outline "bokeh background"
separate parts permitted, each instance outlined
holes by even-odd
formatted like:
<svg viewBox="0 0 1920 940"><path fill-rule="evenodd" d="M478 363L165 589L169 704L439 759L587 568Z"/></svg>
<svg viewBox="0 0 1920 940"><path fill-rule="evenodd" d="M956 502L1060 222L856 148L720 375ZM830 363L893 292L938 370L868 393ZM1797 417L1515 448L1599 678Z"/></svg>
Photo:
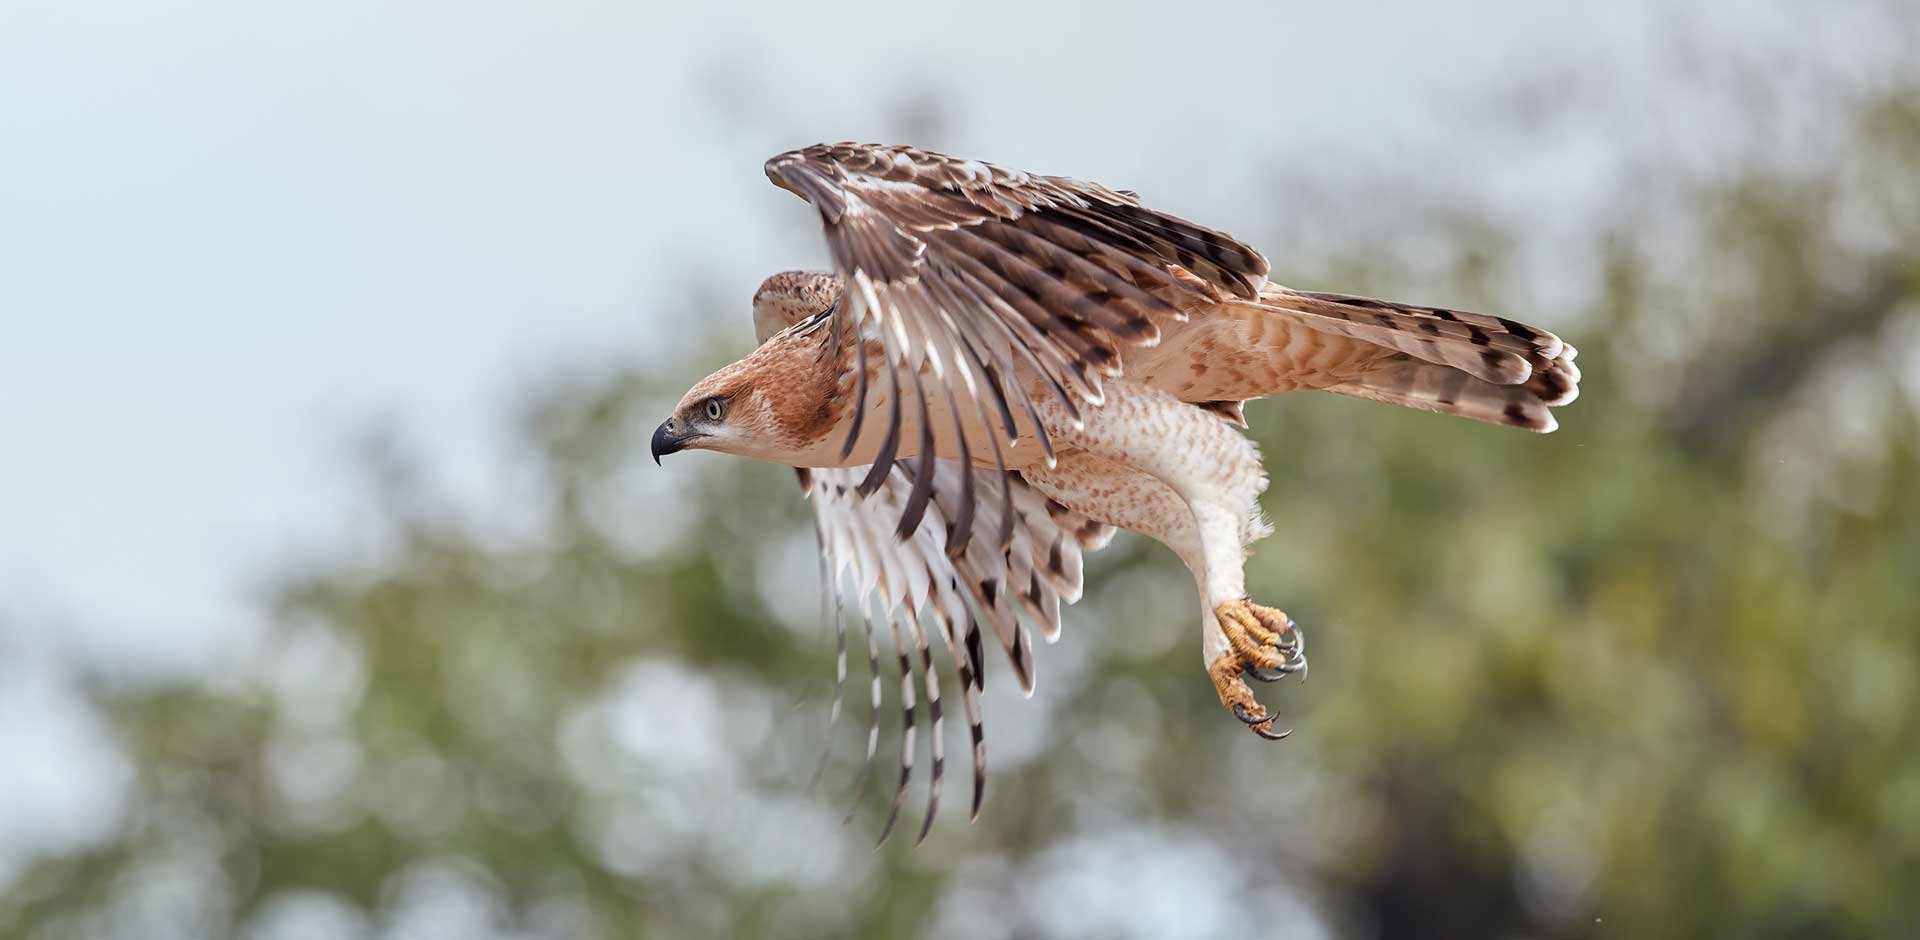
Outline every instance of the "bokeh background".
<svg viewBox="0 0 1920 940"><path fill-rule="evenodd" d="M0 938L147 938L1916 936L1920 929L1920 11L1910 2L1167 4L304 4L8 1L0 25ZM1252 590L1313 632L1313 682L1264 689L1298 730L1284 745L1258 743L1219 709L1200 667L1188 577L1165 550L1126 534L1100 555L1028 702L988 675L991 776L983 818L965 822L963 769L928 840L876 848L897 717L885 708L878 786L854 796L863 696L830 737L831 634L822 629L811 530L788 470L702 453L652 465L644 438L690 381L750 347L748 296L766 272L825 263L809 211L760 176L772 152L843 137L907 143L1105 182L1262 246L1286 283L1494 311L1557 330L1582 348L1583 395L1547 438L1324 396L1290 396L1248 409L1273 478L1263 503L1279 528L1248 567Z"/></svg>

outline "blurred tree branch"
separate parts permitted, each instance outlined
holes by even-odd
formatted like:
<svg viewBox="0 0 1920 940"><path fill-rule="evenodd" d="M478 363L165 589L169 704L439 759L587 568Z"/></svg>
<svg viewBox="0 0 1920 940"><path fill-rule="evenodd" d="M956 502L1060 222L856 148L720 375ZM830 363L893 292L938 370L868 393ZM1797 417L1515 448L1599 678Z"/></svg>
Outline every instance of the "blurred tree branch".
<svg viewBox="0 0 1920 940"><path fill-rule="evenodd" d="M1830 353L1854 340L1876 334L1899 309L1912 288L1913 275L1905 259L1883 258L1873 264L1858 290L1819 292L1810 315L1793 321L1761 342L1728 354L1705 357L1696 362L1665 422L1668 432L1691 452L1702 453L1743 440L1754 423L1805 385Z"/></svg>

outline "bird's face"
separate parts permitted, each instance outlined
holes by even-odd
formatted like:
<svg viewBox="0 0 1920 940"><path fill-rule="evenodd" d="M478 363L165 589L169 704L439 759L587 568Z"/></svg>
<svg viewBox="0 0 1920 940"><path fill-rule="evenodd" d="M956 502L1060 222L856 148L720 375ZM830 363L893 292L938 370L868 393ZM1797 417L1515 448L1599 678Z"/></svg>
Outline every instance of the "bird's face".
<svg viewBox="0 0 1920 940"><path fill-rule="evenodd" d="M763 397L751 381L752 376L746 367L750 359L733 364L696 383L683 397L671 414L655 431L651 440L651 453L657 464L662 456L684 450L703 449L748 456L760 456L767 417Z"/></svg>
<svg viewBox="0 0 1920 940"><path fill-rule="evenodd" d="M694 385L652 436L651 451L655 458L687 449L704 449L799 466L828 431L837 413L833 406L834 364L818 355L820 338L800 335L788 330L774 337L748 357L719 370Z"/></svg>
<svg viewBox="0 0 1920 940"><path fill-rule="evenodd" d="M832 334L817 321L800 322L831 308L839 298L838 282L828 273L788 272L768 278L754 299L756 328L765 339L753 353L699 381L684 395L669 418L653 433L651 448L654 458L687 449L705 449L804 467L843 409L836 406L841 360L825 353Z"/></svg>

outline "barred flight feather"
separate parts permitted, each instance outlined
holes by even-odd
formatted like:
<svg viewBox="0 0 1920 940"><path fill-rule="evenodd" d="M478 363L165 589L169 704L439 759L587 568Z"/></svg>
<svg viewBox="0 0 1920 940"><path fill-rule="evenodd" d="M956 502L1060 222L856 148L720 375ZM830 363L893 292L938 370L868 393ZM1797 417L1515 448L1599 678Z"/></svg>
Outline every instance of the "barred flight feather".
<svg viewBox="0 0 1920 940"><path fill-rule="evenodd" d="M890 832L910 786L916 714L908 643L919 650L932 743L928 812L920 830L923 838L936 811L944 766L939 682L928 633L937 628L956 672L971 741L974 778L971 814L977 816L985 789L985 740L979 697L985 685L979 624L993 629L1024 692L1031 693L1035 675L1027 623L1036 623L1049 639L1059 636L1060 605L1076 602L1082 590L1082 552L1105 545L1113 530L1045 499L1013 472L979 474L957 461L907 458L897 461L874 491L862 498L857 485L869 468L814 469L801 474L814 506L817 531L826 558L827 590L867 618L872 698L867 752L856 788L863 793L876 751L881 697L878 650L868 603L873 600L895 636L902 707L901 769L885 833ZM970 504L969 488L981 499L1014 506L1012 534L1003 547L996 531L976 527L952 552L952 532ZM918 524L905 540L896 537L896 518L924 482L927 491ZM844 650L844 623L836 622L837 645ZM836 670L837 682L845 682L844 653Z"/></svg>
<svg viewBox="0 0 1920 940"><path fill-rule="evenodd" d="M1508 332L1494 332L1480 326L1435 316L1430 312L1384 305L1364 298L1334 299L1271 287L1256 305L1261 309L1296 318L1309 328L1382 346L1424 360L1458 369L1496 385L1512 385L1527 381L1536 365L1544 368L1559 352L1560 341L1549 334L1537 334L1552 344L1528 342Z"/></svg>

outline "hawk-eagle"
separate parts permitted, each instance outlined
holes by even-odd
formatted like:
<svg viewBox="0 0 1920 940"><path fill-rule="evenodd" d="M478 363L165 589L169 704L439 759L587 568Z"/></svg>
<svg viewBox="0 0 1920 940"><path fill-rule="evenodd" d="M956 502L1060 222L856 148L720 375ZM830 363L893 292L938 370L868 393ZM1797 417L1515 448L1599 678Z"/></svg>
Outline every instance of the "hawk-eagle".
<svg viewBox="0 0 1920 940"><path fill-rule="evenodd" d="M771 181L808 201L819 212L835 271L777 273L762 284L752 302L759 349L693 385L651 439L652 456L703 448L794 466L813 504L831 592L862 607L877 597L895 641L904 714L900 779L885 832L891 830L910 781L915 721L914 652L921 663L934 760L923 838L938 806L942 763L940 686L930 647L936 636L952 658L973 740L973 813L980 811L985 751L978 697L985 673L981 625L994 635L1027 693L1035 677L1029 622L1051 641L1059 634L1060 607L1080 597L1082 553L1104 546L1117 527L1138 531L1172 548L1196 579L1204 666L1222 704L1260 737L1284 738L1243 679L1273 681L1306 669L1303 632L1283 613L1248 599L1242 568L1252 542L1270 533L1256 501L1267 482L1256 447L1241 434L1243 402L1286 391L1320 390L1548 433L1557 426L1550 409L1576 398L1575 348L1546 331L1496 316L1285 288L1268 281L1268 260L1240 240L1145 207L1134 193L905 147L840 143L784 152L764 165ZM875 717L866 737L869 766L877 739L879 653L870 623L867 638ZM845 685L845 631L841 631L838 674Z"/></svg>

